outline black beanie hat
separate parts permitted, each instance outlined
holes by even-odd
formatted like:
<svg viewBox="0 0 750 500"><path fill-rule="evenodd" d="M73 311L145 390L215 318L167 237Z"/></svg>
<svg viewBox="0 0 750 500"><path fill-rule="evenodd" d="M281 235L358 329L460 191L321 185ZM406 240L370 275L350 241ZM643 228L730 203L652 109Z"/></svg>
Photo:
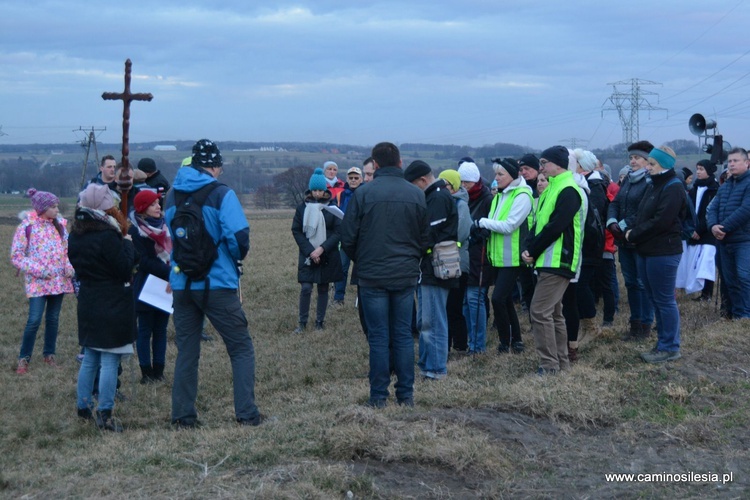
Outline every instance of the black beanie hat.
<svg viewBox="0 0 750 500"><path fill-rule="evenodd" d="M716 174L717 168L716 164L710 161L710 160L705 159L697 162L697 165L702 166L710 176L712 176Z"/></svg>
<svg viewBox="0 0 750 500"><path fill-rule="evenodd" d="M404 179L411 182L419 178L432 173L431 167L425 162L421 160L416 160L409 165L403 172Z"/></svg>
<svg viewBox="0 0 750 500"><path fill-rule="evenodd" d="M539 170L539 159L533 154L525 154L518 162L519 169L522 166L527 166L537 171Z"/></svg>
<svg viewBox="0 0 750 500"><path fill-rule="evenodd" d="M680 170L682 170L683 177L686 181L688 178L689 177L693 175L693 174L692 170L687 167L684 167Z"/></svg>
<svg viewBox="0 0 750 500"><path fill-rule="evenodd" d="M139 160L137 168L142 171L146 173L152 173L156 171L156 165L154 160L150 158L143 158Z"/></svg>
<svg viewBox="0 0 750 500"><path fill-rule="evenodd" d="M507 171L510 176L514 179L518 179L519 166L515 159L511 158L505 158L503 159L497 158L492 160L495 164L500 165L503 169Z"/></svg>
<svg viewBox="0 0 750 500"><path fill-rule="evenodd" d="M544 150L539 158L545 159L564 169L568 169L569 163L569 153L567 148L561 145L557 145Z"/></svg>

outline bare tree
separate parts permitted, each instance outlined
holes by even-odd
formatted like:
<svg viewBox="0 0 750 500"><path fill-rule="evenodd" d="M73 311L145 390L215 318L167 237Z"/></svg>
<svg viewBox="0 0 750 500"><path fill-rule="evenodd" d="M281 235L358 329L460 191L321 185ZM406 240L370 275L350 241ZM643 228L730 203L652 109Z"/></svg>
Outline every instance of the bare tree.
<svg viewBox="0 0 750 500"><path fill-rule="evenodd" d="M308 189L308 183L313 171L312 167L299 166L292 167L281 173L274 176L274 184L282 195L287 205L291 207L295 207L304 200L304 194Z"/></svg>

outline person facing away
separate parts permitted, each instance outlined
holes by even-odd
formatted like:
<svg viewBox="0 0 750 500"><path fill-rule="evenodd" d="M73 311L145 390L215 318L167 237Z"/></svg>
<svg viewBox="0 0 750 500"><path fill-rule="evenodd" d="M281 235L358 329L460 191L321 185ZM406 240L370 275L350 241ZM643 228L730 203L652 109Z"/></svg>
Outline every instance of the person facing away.
<svg viewBox="0 0 750 500"><path fill-rule="evenodd" d="M255 401L255 357L253 343L248 331L248 323L237 293L240 283L239 264L249 252L249 226L239 199L233 190L217 181L223 170L223 162L219 147L209 139L201 139L192 147L192 165L180 168L165 201L166 219L174 247L177 243L171 225L177 206L177 200L190 195L211 183L219 183L208 196L202 208L206 230L217 244L218 256L212 265L206 280L190 280L180 269L180 262L175 262L173 251L170 284L173 291L175 336L178 354L176 359L172 395L172 423L181 428L192 428L198 425L196 403L198 391L198 369L203 321L206 316L225 342L232 366L235 418L240 425L258 426L263 420Z"/></svg>
<svg viewBox="0 0 750 500"><path fill-rule="evenodd" d="M323 330L328 300L329 284L338 281L343 276L341 258L339 250L341 220L325 207L336 206L331 197L322 169L317 168L310 179L304 201L296 209L291 230L299 250L297 278L300 286L298 327L292 333L299 334L304 332L308 321L313 285L317 285L317 301L315 325L315 331Z"/></svg>
<svg viewBox="0 0 750 500"><path fill-rule="evenodd" d="M378 408L386 407L392 370L396 376L395 392L398 404L410 406L414 405L414 344L411 332L413 297L420 274L420 258L427 249L429 225L424 193L404 179L399 149L393 143L383 142L376 145L372 151L374 178L356 191L345 214L341 231L342 248L357 266L358 284L368 336L370 393L367 405Z"/></svg>
<svg viewBox="0 0 750 500"><path fill-rule="evenodd" d="M56 341L58 334L59 317L64 295L74 291L72 281L74 270L68 259L67 246L68 235L66 227L68 222L59 215L59 199L53 193L41 191L31 188L27 192L34 210L21 213L22 221L16 229L11 246L11 264L24 274L25 291L30 304L27 321L23 334L16 372L20 375L27 373L42 316L45 315L45 331L43 353L43 362L55 368Z"/></svg>

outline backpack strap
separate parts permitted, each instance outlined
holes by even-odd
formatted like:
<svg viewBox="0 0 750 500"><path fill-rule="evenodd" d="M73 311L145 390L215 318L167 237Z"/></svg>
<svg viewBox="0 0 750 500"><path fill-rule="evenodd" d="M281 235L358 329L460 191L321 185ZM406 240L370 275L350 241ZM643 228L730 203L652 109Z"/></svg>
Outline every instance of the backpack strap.
<svg viewBox="0 0 750 500"><path fill-rule="evenodd" d="M175 190L175 202L176 206L184 203L189 199L191 199L202 209L208 197L214 190L223 184L215 180L214 181L193 192L184 192ZM205 283L202 300L202 304L204 311L207 305L210 285L210 277L206 276L204 279ZM186 286L186 290L192 293L191 286L193 280L187 276Z"/></svg>

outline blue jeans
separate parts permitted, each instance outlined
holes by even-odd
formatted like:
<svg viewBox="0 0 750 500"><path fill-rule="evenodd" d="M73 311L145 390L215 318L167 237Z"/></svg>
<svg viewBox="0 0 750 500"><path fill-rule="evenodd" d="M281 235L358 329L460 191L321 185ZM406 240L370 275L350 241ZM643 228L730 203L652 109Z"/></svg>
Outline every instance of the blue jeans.
<svg viewBox="0 0 750 500"><path fill-rule="evenodd" d="M170 316L167 312L152 308L145 311L140 311L137 313L138 325L137 352L140 366L152 366L152 364L161 365L165 365L167 342L167 329Z"/></svg>
<svg viewBox="0 0 750 500"><path fill-rule="evenodd" d="M201 337L203 321L206 316L222 338L231 361L235 416L239 419L252 420L258 416L259 411L255 403L255 363L253 342L249 334L247 320L235 290L229 289L211 289L206 302L202 290L174 290L174 313L175 339L178 351L175 366L172 396L172 422L179 420L185 423L194 423L197 418L196 402L198 390L198 368L201 346Z"/></svg>
<svg viewBox="0 0 750 500"><path fill-rule="evenodd" d="M419 343L419 360L418 364L423 376L430 378L441 378L447 374L448 338L447 312L446 308L449 289L444 287L429 285L420 285L418 289L418 302L417 321L420 332Z"/></svg>
<svg viewBox="0 0 750 500"><path fill-rule="evenodd" d="M27 323L24 330L20 352L19 359L23 358L30 359L32 354L38 330L41 324L46 305L45 330L45 336L43 352L44 356L55 354L58 333L59 317L64 296L63 294L29 298L29 311Z"/></svg>
<svg viewBox="0 0 750 500"><path fill-rule="evenodd" d="M675 287L677 270L682 254L663 256L638 256L638 271L649 298L653 302L658 334L657 350L662 351L677 352L680 348L680 316L675 297Z"/></svg>
<svg viewBox="0 0 750 500"><path fill-rule="evenodd" d="M471 286L467 286L466 292L464 296L463 310L463 314L466 321L466 326L468 333L468 350L472 353L481 353L486 351L487 312L486 307L487 287Z"/></svg>
<svg viewBox="0 0 750 500"><path fill-rule="evenodd" d="M113 410L117 383L118 368L122 355L88 348L84 348L84 357L79 370L77 389L77 409L83 409L87 408L93 409L92 395L95 378L99 373L98 394L98 411Z"/></svg>
<svg viewBox="0 0 750 500"><path fill-rule="evenodd" d="M721 256L722 276L726 283L728 293L731 298L731 313L733 318L750 318L750 242L742 242L738 243L719 243L719 249Z"/></svg>
<svg viewBox="0 0 750 500"><path fill-rule="evenodd" d="M341 281L335 282L335 286L334 301L344 301L348 277L348 273L351 260L345 252L341 251L340 253L341 257L343 275L344 277Z"/></svg>
<svg viewBox="0 0 750 500"><path fill-rule="evenodd" d="M620 247L618 252L621 266L621 270L624 278L630 309L630 321L638 321L645 324L652 324L654 319L654 313L653 306L646 293L643 282L638 270L637 261L637 255L636 250Z"/></svg>
<svg viewBox="0 0 750 500"><path fill-rule="evenodd" d="M414 370L414 343L411 332L411 325L413 306L414 287L399 289L389 289L360 286L359 291L364 319L367 327L369 348L369 359L370 403L384 402L388 396L388 387L390 383L391 363L397 378L395 389L397 401L413 400Z"/></svg>

